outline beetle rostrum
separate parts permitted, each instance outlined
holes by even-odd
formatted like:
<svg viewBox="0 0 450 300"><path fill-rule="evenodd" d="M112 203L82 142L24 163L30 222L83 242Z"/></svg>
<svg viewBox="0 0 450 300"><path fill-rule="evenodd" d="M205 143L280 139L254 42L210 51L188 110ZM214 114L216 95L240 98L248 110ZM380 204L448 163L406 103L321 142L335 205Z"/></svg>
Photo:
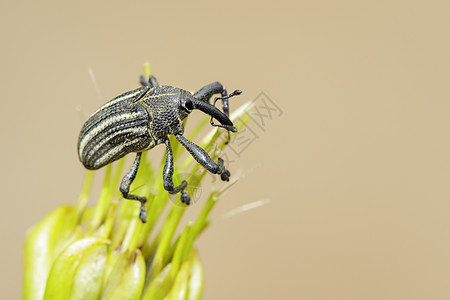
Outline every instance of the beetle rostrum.
<svg viewBox="0 0 450 300"><path fill-rule="evenodd" d="M159 144L166 144L166 160L163 171L163 178L164 188L171 194L181 193L181 201L190 204L190 197L185 190L187 183L184 179L179 186L174 186L173 179L174 167L172 150L168 136L173 135L185 147L195 160L213 174L218 174L224 182L229 180L230 172L224 168L223 160L219 158L217 163L213 161L205 150L183 136L184 131L183 120L194 110L199 110L211 116L211 125L225 128L230 132L237 131L229 117L229 111L228 98L242 93L239 89L228 95L223 85L218 82L211 83L193 94L185 90L169 86L160 86L154 76L150 76L148 81L141 76L142 87L125 93L109 101L92 114L83 126L78 139L78 152L79 158L84 167L90 170L98 169L123 157L129 153L136 152L136 157L131 168L122 179L120 190L125 199L140 201L141 205L139 217L143 223L147 218L145 208L147 198L129 193L130 187L136 176L139 166L142 152L151 149ZM218 99L222 100L223 112L214 106ZM214 104L210 104L210 98L216 94L222 95L215 98ZM221 124L215 124L213 119L217 120Z"/></svg>

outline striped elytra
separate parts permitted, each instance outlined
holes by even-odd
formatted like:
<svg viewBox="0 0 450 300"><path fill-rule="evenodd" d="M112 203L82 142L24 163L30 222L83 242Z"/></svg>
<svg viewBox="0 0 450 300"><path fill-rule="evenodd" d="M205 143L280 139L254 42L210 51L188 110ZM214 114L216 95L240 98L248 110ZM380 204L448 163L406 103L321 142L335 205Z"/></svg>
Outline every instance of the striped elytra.
<svg viewBox="0 0 450 300"><path fill-rule="evenodd" d="M148 112L141 106L134 102L137 96L148 88L144 87L125 93L113 99L105 104L92 114L81 129L78 141L78 151L79 159L86 168L91 170L100 168L122 157L131 152L141 151L149 147L153 140L148 130L149 118Z"/></svg>

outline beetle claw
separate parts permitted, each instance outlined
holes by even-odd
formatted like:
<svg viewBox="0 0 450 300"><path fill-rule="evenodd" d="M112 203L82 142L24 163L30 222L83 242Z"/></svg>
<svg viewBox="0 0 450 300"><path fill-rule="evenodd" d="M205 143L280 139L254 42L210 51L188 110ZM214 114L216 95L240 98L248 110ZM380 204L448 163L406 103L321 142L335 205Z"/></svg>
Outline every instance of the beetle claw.
<svg viewBox="0 0 450 300"><path fill-rule="evenodd" d="M139 217L142 222L142 223L146 223L147 215L144 203L142 201L141 204Z"/></svg>
<svg viewBox="0 0 450 300"><path fill-rule="evenodd" d="M185 205L189 205L190 203L191 198L190 197L186 191L184 190L182 190L181 195L181 202L187 204Z"/></svg>
<svg viewBox="0 0 450 300"><path fill-rule="evenodd" d="M228 183L229 179L230 175L231 175L229 171L228 170L224 170L221 174L221 180L223 181L227 181Z"/></svg>

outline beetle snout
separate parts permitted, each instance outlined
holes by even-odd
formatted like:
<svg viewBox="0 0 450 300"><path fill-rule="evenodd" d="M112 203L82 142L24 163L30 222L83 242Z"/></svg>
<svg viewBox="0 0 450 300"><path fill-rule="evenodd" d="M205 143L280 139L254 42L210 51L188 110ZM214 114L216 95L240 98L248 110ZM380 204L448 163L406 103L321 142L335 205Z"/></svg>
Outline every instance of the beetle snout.
<svg viewBox="0 0 450 300"><path fill-rule="evenodd" d="M221 111L214 106L208 103L203 102L194 98L193 100L194 108L200 110L209 115L217 120L229 130L233 132L237 132L237 130L234 126L231 120Z"/></svg>

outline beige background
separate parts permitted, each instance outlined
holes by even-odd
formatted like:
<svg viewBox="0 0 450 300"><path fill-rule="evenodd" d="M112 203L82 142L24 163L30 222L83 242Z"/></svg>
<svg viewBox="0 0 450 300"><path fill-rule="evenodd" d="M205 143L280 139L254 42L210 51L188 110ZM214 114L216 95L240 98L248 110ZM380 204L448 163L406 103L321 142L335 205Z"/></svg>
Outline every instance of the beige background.
<svg viewBox="0 0 450 300"><path fill-rule="evenodd" d="M205 1L163 2L128 1L120 3L104 2L1 1L0 6L1 120L2 188L0 278L2 299L20 299L22 245L26 229L39 220L51 209L63 203L75 203L85 173L76 156L76 141L82 123L99 105L122 92L135 88L144 61L150 60L155 74L161 83L194 90L214 80L220 80L230 89L241 88L245 94L232 100L232 108L254 99L262 90L283 110L283 114L267 122L264 132L254 126L258 137L229 168L234 173L260 165L226 195L213 212L214 219L246 203L267 198L272 200L270 204L216 224L203 235L198 243L206 274L205 299L450 299L450 88L450 5L446 1ZM94 72L103 100L99 99L88 73L89 66ZM159 161L163 152L158 150L151 157Z"/></svg>

